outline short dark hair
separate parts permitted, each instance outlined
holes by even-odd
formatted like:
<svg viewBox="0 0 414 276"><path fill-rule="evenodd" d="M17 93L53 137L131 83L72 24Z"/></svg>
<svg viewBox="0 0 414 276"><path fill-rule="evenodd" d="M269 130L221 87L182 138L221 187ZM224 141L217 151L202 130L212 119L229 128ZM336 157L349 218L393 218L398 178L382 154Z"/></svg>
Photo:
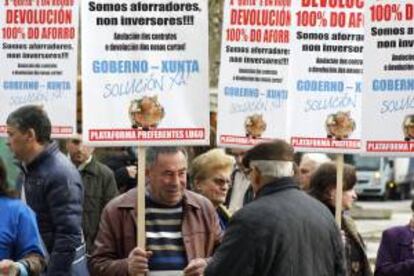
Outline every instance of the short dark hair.
<svg viewBox="0 0 414 276"><path fill-rule="evenodd" d="M254 160L269 160L290 161L294 161L294 150L292 146L283 140L276 139L269 142L264 142L259 144L255 146L251 149L246 152L243 158L242 163L246 168L250 168L250 162Z"/></svg>
<svg viewBox="0 0 414 276"><path fill-rule="evenodd" d="M311 178L310 183L310 189L309 193L316 198L322 202L328 205L330 198L330 191L335 189L337 180L337 168L336 163L332 162L326 162L321 165L314 173ZM348 191L352 189L355 185L357 181L355 167L348 164L344 164L343 177L343 191Z"/></svg>
<svg viewBox="0 0 414 276"><path fill-rule="evenodd" d="M183 153L186 159L188 159L187 150L183 147L150 147L147 149L146 156L146 167L150 167L156 163L157 159L160 154L174 154L179 152Z"/></svg>
<svg viewBox="0 0 414 276"><path fill-rule="evenodd" d="M0 195L10 197L15 197L17 196L16 192L9 189L7 178L7 173L5 165L2 159L0 157Z"/></svg>
<svg viewBox="0 0 414 276"><path fill-rule="evenodd" d="M36 135L36 139L39 144L44 144L50 141L51 131L51 123L49 118L47 114L41 106L35 105L27 105L21 107L10 113L6 121L7 125L13 126L22 132L26 132L30 129L33 129Z"/></svg>

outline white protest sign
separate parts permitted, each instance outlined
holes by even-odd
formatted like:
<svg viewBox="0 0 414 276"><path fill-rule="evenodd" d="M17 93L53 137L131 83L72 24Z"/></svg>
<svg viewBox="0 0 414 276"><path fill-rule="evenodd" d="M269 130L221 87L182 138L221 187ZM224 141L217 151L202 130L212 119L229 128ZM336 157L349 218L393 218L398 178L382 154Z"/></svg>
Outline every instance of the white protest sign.
<svg viewBox="0 0 414 276"><path fill-rule="evenodd" d="M0 41L2 46L0 50L0 101L1 105L0 114L0 136L7 134L5 125L8 114L22 106L31 104L43 106L52 121L52 137L69 137L74 133L76 124L76 100L77 66L78 16L78 0L63 0L59 1L41 0L22 1L0 0Z"/></svg>
<svg viewBox="0 0 414 276"><path fill-rule="evenodd" d="M209 102L208 79L208 15L207 1L202 0L184 1L86 1L82 2L82 88L83 110L83 140L96 145L176 145L207 144L209 140Z"/></svg>
<svg viewBox="0 0 414 276"><path fill-rule="evenodd" d="M367 153L386 155L411 155L414 150L414 19L414 1L397 1L368 1L366 11L366 39L364 61L364 86L362 118L362 138L364 142L363 150Z"/></svg>
<svg viewBox="0 0 414 276"><path fill-rule="evenodd" d="M360 148L360 112L362 88L363 50L364 29L363 21L364 0L337 1L300 0L302 1L293 1L294 17L294 27L292 32L290 68L289 113L289 133L291 137L291 144L299 151L312 151L337 153L358 152Z"/></svg>
<svg viewBox="0 0 414 276"><path fill-rule="evenodd" d="M290 1L267 1L263 0L247 1L225 0L224 13L221 58L218 98L218 144L227 147L248 147L261 141L276 138L286 138L287 120L287 77L289 61L289 47L291 18Z"/></svg>

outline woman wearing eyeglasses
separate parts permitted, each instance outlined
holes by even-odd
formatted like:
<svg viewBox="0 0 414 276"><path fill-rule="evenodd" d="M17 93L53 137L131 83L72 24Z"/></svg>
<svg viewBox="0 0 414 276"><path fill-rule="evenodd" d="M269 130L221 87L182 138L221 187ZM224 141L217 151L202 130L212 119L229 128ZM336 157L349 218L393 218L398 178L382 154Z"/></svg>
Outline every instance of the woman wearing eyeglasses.
<svg viewBox="0 0 414 276"><path fill-rule="evenodd" d="M230 218L230 214L223 204L225 202L230 183L230 178L234 163L234 159L232 156L228 155L221 149L213 149L197 157L192 161L191 170L191 178L194 191L198 192L208 198L216 209L220 219L220 225L223 230L225 229Z"/></svg>

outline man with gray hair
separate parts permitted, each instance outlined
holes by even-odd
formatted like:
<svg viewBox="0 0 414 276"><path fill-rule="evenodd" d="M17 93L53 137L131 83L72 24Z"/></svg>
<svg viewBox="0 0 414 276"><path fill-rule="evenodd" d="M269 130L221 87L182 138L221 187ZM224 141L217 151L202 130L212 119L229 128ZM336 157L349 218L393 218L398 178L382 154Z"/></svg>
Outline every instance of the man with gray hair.
<svg viewBox="0 0 414 276"><path fill-rule="evenodd" d="M326 162L332 161L326 154L318 153L307 153L302 156L299 166L299 184L302 190L306 191L306 193L309 189L310 184L310 180L313 174L318 168L320 165Z"/></svg>
<svg viewBox="0 0 414 276"><path fill-rule="evenodd" d="M242 163L251 170L250 174L251 182L255 195L255 199L235 214L230 222L222 242L205 271L205 276L230 276L235 275L251 276L255 275L268 276L274 275L329 276L345 275L343 247L339 231L331 214L328 209L299 189L294 179L294 152L292 147L283 140L276 140L257 145L247 152Z"/></svg>
<svg viewBox="0 0 414 276"><path fill-rule="evenodd" d="M187 173L187 157L186 152L183 148L169 147L152 147L147 150L146 161L146 167L147 190L145 202L146 208L145 212L146 248L141 248L136 246L137 189L132 189L109 202L102 214L100 226L95 243L95 250L92 256L91 264L94 274L102 276L125 275L143 275L148 272L152 275L174 275L197 276L202 275L207 263L207 258L211 256L214 249L218 244L222 235L217 214L211 202L207 199L186 189Z"/></svg>

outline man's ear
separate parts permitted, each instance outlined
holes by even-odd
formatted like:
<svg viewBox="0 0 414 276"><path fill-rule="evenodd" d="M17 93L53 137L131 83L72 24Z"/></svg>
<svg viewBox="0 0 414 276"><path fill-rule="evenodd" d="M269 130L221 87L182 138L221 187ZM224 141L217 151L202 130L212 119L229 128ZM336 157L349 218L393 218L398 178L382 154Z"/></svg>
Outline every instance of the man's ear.
<svg viewBox="0 0 414 276"><path fill-rule="evenodd" d="M258 184L259 182L260 184L261 178L261 173L259 169L256 168L258 167L252 166L250 175L251 173L252 180L253 182Z"/></svg>
<svg viewBox="0 0 414 276"><path fill-rule="evenodd" d="M35 132L33 128L29 128L26 133L29 141L31 142L33 141L37 141L36 133Z"/></svg>
<svg viewBox="0 0 414 276"><path fill-rule="evenodd" d="M257 167L254 167L255 174L254 175L256 183L260 183L262 177L261 172Z"/></svg>

